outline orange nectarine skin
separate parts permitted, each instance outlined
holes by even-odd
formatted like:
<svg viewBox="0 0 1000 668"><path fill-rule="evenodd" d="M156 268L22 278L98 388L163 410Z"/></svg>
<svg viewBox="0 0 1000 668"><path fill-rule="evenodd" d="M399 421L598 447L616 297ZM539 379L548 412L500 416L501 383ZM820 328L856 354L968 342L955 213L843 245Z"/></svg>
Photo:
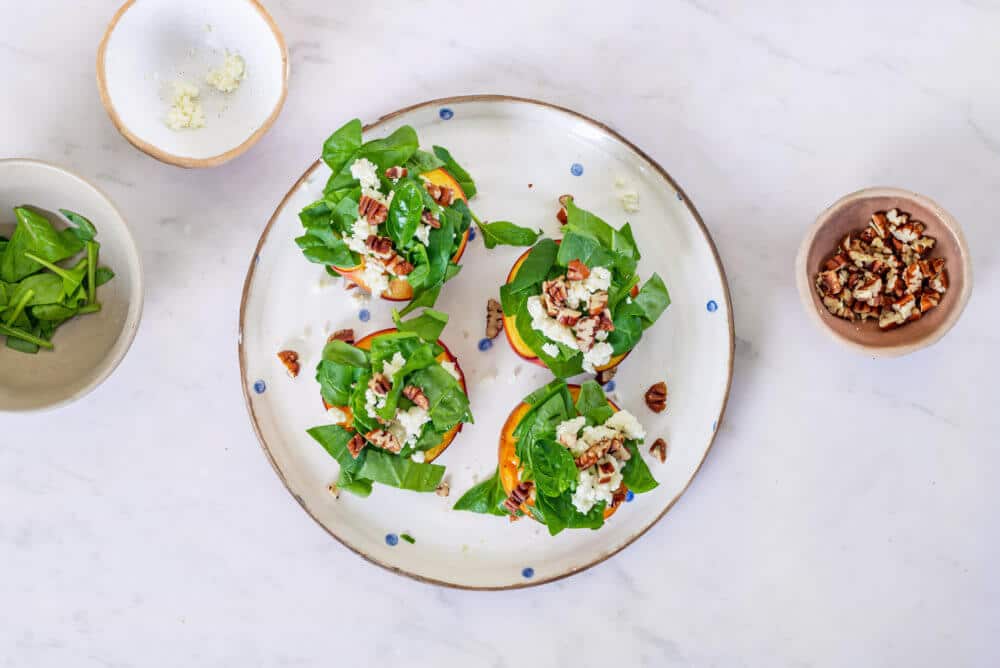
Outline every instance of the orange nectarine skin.
<svg viewBox="0 0 1000 668"><path fill-rule="evenodd" d="M421 175L434 184L448 187L452 189L456 198L467 202L467 197L458 182L447 172L442 167ZM388 288L381 294L381 298L391 301L409 301L413 296L413 289L407 281L398 279L391 279ZM347 280L366 290L369 290L362 277L365 266L365 261L363 257L360 264L352 268L330 267L336 272ZM470 230L466 230L452 261L457 264L464 253L468 243Z"/></svg>
<svg viewBox="0 0 1000 668"><path fill-rule="evenodd" d="M509 316L505 314L503 318L503 326L509 344L517 355L529 362L544 367L545 365L524 341L518 332L514 316ZM506 282L511 284L530 252L530 248L518 258L508 275ZM603 371L615 367L625 359L631 351L612 357L606 365L595 367L596 371ZM638 295L638 290L634 287L632 292L633 296Z"/></svg>
<svg viewBox="0 0 1000 668"><path fill-rule="evenodd" d="M508 496L519 483L520 461L516 454L515 443L513 433L523 417L530 410L530 406L522 402L511 412L501 431L499 443L498 459L499 463L498 470L502 486ZM615 492L615 502L605 510L604 516L607 520L613 515L621 504L620 499L624 498L628 488L624 484ZM580 386L571 384L567 386L575 402L580 391ZM530 515L527 505L534 503L530 499L520 507L522 511ZM616 413L621 409L608 398L608 404Z"/></svg>
<svg viewBox="0 0 1000 668"><path fill-rule="evenodd" d="M452 442L463 427L463 423L459 423L445 434L441 443L425 452L425 462L430 463L439 456ZM449 361L455 364L460 377L459 383L467 395L467 387L464 373L455 357L443 342L439 340L437 343L445 350L437 357L438 361ZM375 337L397 331L392 328L377 331L366 336L354 344L359 349L369 350ZM347 420L341 425L348 429L353 429L353 415L349 406L338 406L347 416ZM324 405L327 410L332 407L324 401Z"/></svg>

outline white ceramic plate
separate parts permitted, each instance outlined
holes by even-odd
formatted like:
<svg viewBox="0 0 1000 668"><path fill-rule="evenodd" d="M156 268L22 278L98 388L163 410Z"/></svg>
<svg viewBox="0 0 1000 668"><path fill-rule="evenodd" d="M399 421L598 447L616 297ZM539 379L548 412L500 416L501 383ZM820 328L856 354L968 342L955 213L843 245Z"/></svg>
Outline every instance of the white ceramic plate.
<svg viewBox="0 0 1000 668"><path fill-rule="evenodd" d="M652 440L660 435L670 442L666 464L647 458L660 487L625 504L600 531L567 531L552 539L543 526L526 519L512 525L502 518L452 511L451 506L472 484L494 473L499 429L513 407L530 391L552 379L548 371L521 361L501 335L488 350L481 350L487 298L494 296L521 249L503 248L487 251L477 235L464 256L462 273L446 285L436 306L452 316L442 338L458 358L467 376L476 424L468 425L437 462L446 465L452 496L422 495L379 486L368 499L331 495L327 485L336 479L337 464L304 430L327 421L312 373L329 332L351 326L359 336L391 325L391 303L379 300L360 305L339 282L326 287L322 267L306 262L292 240L300 234L299 209L319 197L330 170L315 164L293 187L266 228L248 272L241 311L240 356L245 393L253 425L278 474L306 511L343 544L378 565L425 581L466 588L497 589L538 584L581 571L607 558L639 537L667 511L689 484L709 450L725 407L731 380L734 338L729 294L721 263L705 227L690 202L657 164L609 128L575 113L535 101L493 96L478 96L432 101L391 114L366 129L366 139L384 136L405 123L415 126L423 147L445 145L476 180L480 193L469 203L481 218L542 227L550 236L558 234L557 196L567 193L617 227L630 220L642 253L639 274L661 273L674 302L620 367L611 396L643 421ZM670 391L668 411L656 416L643 403L645 389L663 379ZM286 375L275 354L286 347L301 352L303 372L295 381ZM627 215L618 201L617 177L640 193L641 212ZM415 544L392 540L405 532L416 539Z"/></svg>
<svg viewBox="0 0 1000 668"><path fill-rule="evenodd" d="M54 351L41 351L35 356L10 350L0 342L0 411L25 411L60 406L80 398L95 388L110 375L127 353L138 328L143 306L143 279L139 253L127 224L110 200L94 186L72 173L50 164L26 159L0 160L0 232L9 237L15 219L13 207L30 205L46 211L59 230L67 226L57 212L60 207L77 212L91 220L97 228L101 264L112 268L116 274L114 279L99 289L102 311L79 317L63 325L53 336Z"/></svg>
<svg viewBox="0 0 1000 668"><path fill-rule="evenodd" d="M270 128L280 112L286 95L289 64L287 50L281 33L263 6L256 0L129 0L114 15L99 46L97 68L98 86L102 101L116 128L136 147L161 161L185 167L210 167L226 162L247 150ZM182 81L198 87L206 121L205 128L173 130L164 121L172 103L174 82ZM205 82L208 73L222 64L228 51L244 58L247 76L232 93L220 93Z"/></svg>

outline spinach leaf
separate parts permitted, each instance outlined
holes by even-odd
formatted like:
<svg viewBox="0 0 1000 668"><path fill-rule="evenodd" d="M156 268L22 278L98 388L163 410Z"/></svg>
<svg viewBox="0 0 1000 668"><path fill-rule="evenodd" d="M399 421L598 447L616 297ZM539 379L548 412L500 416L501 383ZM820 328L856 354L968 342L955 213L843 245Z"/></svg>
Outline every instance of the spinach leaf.
<svg viewBox="0 0 1000 668"><path fill-rule="evenodd" d="M37 320L54 321L63 321L73 317L79 312L78 308L65 306L61 304L45 304L32 307L31 310L32 317Z"/></svg>
<svg viewBox="0 0 1000 668"><path fill-rule="evenodd" d="M546 279L556 260L559 247L552 239L544 239L533 247L519 268L516 275L512 281L503 285L500 290L501 302L504 313L510 316L518 312L519 308L524 302L529 294L536 294L540 291L539 284Z"/></svg>
<svg viewBox="0 0 1000 668"><path fill-rule="evenodd" d="M440 228L432 229L429 235L429 242L427 249L429 268L427 279L427 286L438 286L444 283L446 279L447 268L454 253L456 212L447 211L440 218Z"/></svg>
<svg viewBox="0 0 1000 668"><path fill-rule="evenodd" d="M107 267L102 266L97 268L95 276L95 282L97 287L101 286L111 281L115 276L114 271Z"/></svg>
<svg viewBox="0 0 1000 668"><path fill-rule="evenodd" d="M356 267L360 262L357 254L350 250L342 239L337 238L326 241L310 232L305 235L296 238L295 242L309 261L320 264L345 268Z"/></svg>
<svg viewBox="0 0 1000 668"><path fill-rule="evenodd" d="M608 341L616 355L624 353L634 348L644 331L654 323L670 303L670 298L662 279L655 273L640 290L638 296L629 303L619 306L613 317L615 329L608 337Z"/></svg>
<svg viewBox="0 0 1000 668"><path fill-rule="evenodd" d="M633 302L640 310L647 327L655 322L671 303L668 291L662 279L658 274L654 273L648 281L642 287Z"/></svg>
<svg viewBox="0 0 1000 668"><path fill-rule="evenodd" d="M516 454L523 460L527 460L529 456L528 452L535 440L546 437L553 437L559 423L575 416L575 410L571 396L564 381L556 381L543 388L546 394L542 395L537 391L524 400L533 408L526 412L512 434L516 440Z"/></svg>
<svg viewBox="0 0 1000 668"><path fill-rule="evenodd" d="M475 196L477 192L475 183L467 171L458 164L447 149L439 146L433 146L434 153L443 163L446 170L459 184L467 198L471 198Z"/></svg>
<svg viewBox="0 0 1000 668"><path fill-rule="evenodd" d="M425 309L422 314L406 321L402 321L397 311L393 310L393 320L399 331L416 333L423 341L435 342L439 339L443 330L448 322L448 314L430 309Z"/></svg>
<svg viewBox="0 0 1000 668"><path fill-rule="evenodd" d="M526 471L535 482L537 486L539 494L550 496L559 496L568 490L576 483L578 476L577 468L573 456L568 449L555 441L547 438L541 438L533 441L525 450L527 456L523 463Z"/></svg>
<svg viewBox="0 0 1000 668"><path fill-rule="evenodd" d="M379 483L402 489L423 492L428 492L436 490L444 474L445 467L436 464L420 463L370 447L366 447L367 455L359 471L359 476Z"/></svg>
<svg viewBox="0 0 1000 668"><path fill-rule="evenodd" d="M452 428L460 422L473 423L468 397L456 379L438 363L414 372L408 379L410 383L419 387L423 390L430 403L429 414L435 429L442 431Z"/></svg>
<svg viewBox="0 0 1000 668"><path fill-rule="evenodd" d="M365 143L357 150L356 158L366 158L378 166L382 172L392 166L403 166L419 148L418 138L414 129L408 125L404 125L385 138L373 140Z"/></svg>
<svg viewBox="0 0 1000 668"><path fill-rule="evenodd" d="M345 406L349 404L350 397L363 371L355 366L343 364L324 359L317 364L316 379L320 386L321 395L326 402L333 406Z"/></svg>
<svg viewBox="0 0 1000 668"><path fill-rule="evenodd" d="M423 210L423 200L422 189L414 180L405 180L398 186L389 208L386 224L387 232L397 248L403 248L412 238L420 223Z"/></svg>
<svg viewBox="0 0 1000 668"><path fill-rule="evenodd" d="M85 242L89 241L93 241L97 234L96 228L88 219L81 215L66 209L58 210L75 226L69 229L76 237Z"/></svg>
<svg viewBox="0 0 1000 668"><path fill-rule="evenodd" d="M356 460L347 448L347 444L355 434L338 425L324 425L307 430L308 434L314 438L340 464L340 475L338 481L338 487L361 496L368 496L371 491L371 483L364 481L367 477L360 473L370 452L368 447L364 448Z"/></svg>
<svg viewBox="0 0 1000 668"><path fill-rule="evenodd" d="M369 360L367 352L343 341L335 340L326 344L322 354L322 359L339 364L349 366L365 369L369 368Z"/></svg>
<svg viewBox="0 0 1000 668"><path fill-rule="evenodd" d="M554 497L537 494L536 502L532 509L532 513L535 518L545 524L550 534L554 536L567 528L584 528L597 529L603 526L606 503L602 501L594 506L586 515L579 513L573 505L569 493Z"/></svg>
<svg viewBox="0 0 1000 668"><path fill-rule="evenodd" d="M412 173L415 174L424 174L444 166L445 163L434 154L417 149L404 166Z"/></svg>
<svg viewBox="0 0 1000 668"><path fill-rule="evenodd" d="M30 306L46 304L53 304L62 302L64 296L62 279L57 275L49 273L40 273L28 277L12 286L9 296L9 303L15 304L22 300L26 293L32 292L32 296L26 305Z"/></svg>
<svg viewBox="0 0 1000 668"><path fill-rule="evenodd" d="M24 207L19 207L14 210L17 218L17 225L0 261L0 279L9 282L16 282L42 269L42 266L24 255L28 251L51 263L57 262L74 256L84 248L84 242L72 234L65 235L58 233L44 216Z"/></svg>
<svg viewBox="0 0 1000 668"><path fill-rule="evenodd" d="M643 493L648 492L657 487L658 483L652 475L643 459L635 441L626 441L626 445L631 457L625 464L622 471L622 478L625 485L635 493Z"/></svg>
<svg viewBox="0 0 1000 668"><path fill-rule="evenodd" d="M362 125L360 119L353 119L333 133L326 141L323 146L322 159L329 166L335 175L351 162L362 145Z"/></svg>
<svg viewBox="0 0 1000 668"><path fill-rule="evenodd" d="M541 230L535 231L504 220L490 223L479 223L478 227L482 233L486 248L491 249L498 245L519 246L530 246L535 243L541 234Z"/></svg>
<svg viewBox="0 0 1000 668"><path fill-rule="evenodd" d="M454 510L464 511L501 516L505 516L509 514L501 505L507 496L503 490L498 471L492 477L470 488L454 505Z"/></svg>
<svg viewBox="0 0 1000 668"><path fill-rule="evenodd" d="M441 291L442 285L438 284L439 285L429 286L419 290L415 289L413 298L409 304L400 311L400 315L404 316L418 308L423 307L432 307L435 303Z"/></svg>
<svg viewBox="0 0 1000 668"><path fill-rule="evenodd" d="M576 409L579 414L587 417L590 424L602 424L614 413L608 404L604 393L600 385L591 379L581 384L580 392L576 401Z"/></svg>

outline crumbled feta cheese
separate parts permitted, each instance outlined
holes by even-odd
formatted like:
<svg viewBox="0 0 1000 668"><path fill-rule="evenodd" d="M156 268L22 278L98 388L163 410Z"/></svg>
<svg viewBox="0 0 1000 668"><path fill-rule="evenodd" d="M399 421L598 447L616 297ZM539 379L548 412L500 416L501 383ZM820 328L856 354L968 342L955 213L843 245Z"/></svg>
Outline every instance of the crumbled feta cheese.
<svg viewBox="0 0 1000 668"><path fill-rule="evenodd" d="M360 183L363 191L366 189L376 190L380 187L380 183L377 172L377 166L366 158L359 158L353 162L350 168L350 172L353 178L357 179Z"/></svg>
<svg viewBox="0 0 1000 668"><path fill-rule="evenodd" d="M327 415L333 424L341 424L347 422L347 416L344 411L337 407L332 407L327 410Z"/></svg>
<svg viewBox="0 0 1000 668"><path fill-rule="evenodd" d="M584 281L569 281L567 285L567 302L570 308L574 309L578 309L583 305L589 304L589 298L591 293Z"/></svg>
<svg viewBox="0 0 1000 668"><path fill-rule="evenodd" d="M615 177L614 186L617 188L624 188L627 184L625 177L621 175Z"/></svg>
<svg viewBox="0 0 1000 668"><path fill-rule="evenodd" d="M209 72L207 76L207 82L222 93L230 93L236 90L246 75L246 65L244 59L240 56L235 54L227 53L224 62L220 67Z"/></svg>
<svg viewBox="0 0 1000 668"><path fill-rule="evenodd" d="M443 361L439 364L457 381L461 382L462 378L455 363L450 361Z"/></svg>
<svg viewBox="0 0 1000 668"><path fill-rule="evenodd" d="M417 463L424 463L426 459L425 452L421 451L415 451L411 456L411 460Z"/></svg>
<svg viewBox="0 0 1000 668"><path fill-rule="evenodd" d="M558 346L552 343L546 343L542 345L542 351L551 357L558 357L560 352Z"/></svg>
<svg viewBox="0 0 1000 668"><path fill-rule="evenodd" d="M370 225L366 219L362 218L358 218L354 223L351 229L351 236L343 238L346 244L352 251L365 255L370 253L365 243L368 237L372 234L377 234L378 231L377 226Z"/></svg>
<svg viewBox="0 0 1000 668"><path fill-rule="evenodd" d="M431 420L428 411L415 405L406 410L398 410L395 419L394 424L398 424L402 430L402 438L400 438L401 443L408 445L414 443L419 437L425 424Z"/></svg>
<svg viewBox="0 0 1000 668"><path fill-rule="evenodd" d="M406 364L406 359L397 351L390 360L385 360L383 363L383 374L392 379L398 371Z"/></svg>
<svg viewBox="0 0 1000 668"><path fill-rule="evenodd" d="M199 99L200 93L199 89L195 86L183 81L176 81L174 85L174 93L172 101L172 106L166 117L166 123L172 130L191 129L201 128L205 126L205 118L201 103Z"/></svg>
<svg viewBox="0 0 1000 668"><path fill-rule="evenodd" d="M596 367L605 365L609 362L613 353L613 349L611 345L603 341L597 341L590 350L585 352L583 358L583 367L585 371L594 372Z"/></svg>
<svg viewBox="0 0 1000 668"><path fill-rule="evenodd" d="M630 213L635 213L640 210L639 201L639 193L633 190L622 193L619 197L619 200L625 212Z"/></svg>
<svg viewBox="0 0 1000 668"><path fill-rule="evenodd" d="M584 514L588 513L594 506L602 501L609 505L612 501L614 492L622 485L621 462L614 457L606 455L593 466L579 472L577 486L571 497L572 503L577 510ZM614 472L610 474L607 482L601 483L600 479L606 475L600 472L598 468L602 464L606 466L609 464L614 468Z"/></svg>
<svg viewBox="0 0 1000 668"><path fill-rule="evenodd" d="M419 240L424 246L429 246L429 237L431 226L421 223L418 227L413 236Z"/></svg>
<svg viewBox="0 0 1000 668"><path fill-rule="evenodd" d="M582 441L581 452L590 446L598 443L603 440L611 439L619 435L618 431L604 425L585 426L579 440Z"/></svg>
<svg viewBox="0 0 1000 668"><path fill-rule="evenodd" d="M575 449L578 439L578 435L580 431L586 424L586 419L583 415L567 420L558 425L556 431L556 440L563 445L572 450Z"/></svg>
<svg viewBox="0 0 1000 668"><path fill-rule="evenodd" d="M605 422L605 426L623 433L628 440L640 440L644 439L646 434L643 427L635 416L626 410L621 410L613 415Z"/></svg>
<svg viewBox="0 0 1000 668"><path fill-rule="evenodd" d="M573 349L578 350L579 346L571 328L561 324L547 314L539 296L532 296L527 299L527 309L532 318L532 328L538 331L550 341L562 343Z"/></svg>
<svg viewBox="0 0 1000 668"><path fill-rule="evenodd" d="M595 339L600 342L606 341L609 333L606 331L602 330L595 333Z"/></svg>
<svg viewBox="0 0 1000 668"><path fill-rule="evenodd" d="M366 262L361 278L364 283L373 295L380 295L388 288L389 280L384 268L380 263L375 262L373 258L369 257Z"/></svg>
<svg viewBox="0 0 1000 668"><path fill-rule="evenodd" d="M373 390L367 388L365 395L365 410L370 417L375 418L377 414L377 410L381 408L385 405L385 398L375 394Z"/></svg>
<svg viewBox="0 0 1000 668"><path fill-rule="evenodd" d="M590 269L590 274L583 282L590 293L601 291L606 291L609 289L611 280L611 271L604 267L597 266Z"/></svg>

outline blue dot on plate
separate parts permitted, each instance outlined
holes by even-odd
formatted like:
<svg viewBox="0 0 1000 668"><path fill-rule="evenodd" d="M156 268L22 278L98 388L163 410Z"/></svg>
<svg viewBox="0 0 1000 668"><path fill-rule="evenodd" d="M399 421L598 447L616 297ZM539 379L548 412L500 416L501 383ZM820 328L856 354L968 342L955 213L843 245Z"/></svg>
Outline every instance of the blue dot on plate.
<svg viewBox="0 0 1000 668"><path fill-rule="evenodd" d="M706 305L707 311L710 312L716 312L718 309L718 303L714 300L709 300Z"/></svg>
<svg viewBox="0 0 1000 668"><path fill-rule="evenodd" d="M614 391L616 387L616 384L614 380L609 380L604 386L604 390L609 393Z"/></svg>
<svg viewBox="0 0 1000 668"><path fill-rule="evenodd" d="M439 115L442 120L449 120L454 117L454 112L449 108L440 108Z"/></svg>
<svg viewBox="0 0 1000 668"><path fill-rule="evenodd" d="M584 173L584 168L582 164L578 163L573 163L570 168L571 174L575 176L580 176Z"/></svg>
<svg viewBox="0 0 1000 668"><path fill-rule="evenodd" d="M476 237L476 231L474 228L470 228L468 238L470 241L475 239Z"/></svg>
<svg viewBox="0 0 1000 668"><path fill-rule="evenodd" d="M266 383L262 380L258 380L254 382L253 387L254 391L258 394L263 394L266 390Z"/></svg>
<svg viewBox="0 0 1000 668"><path fill-rule="evenodd" d="M485 352L491 349L493 345L493 341L488 338L482 338L478 343L478 349Z"/></svg>
<svg viewBox="0 0 1000 668"><path fill-rule="evenodd" d="M385 541L387 545L391 546L395 546L399 543L399 538L396 534L392 533L388 533L385 537Z"/></svg>
<svg viewBox="0 0 1000 668"><path fill-rule="evenodd" d="M532 578L534 575L534 569L530 567L525 567L522 571L522 576L525 578Z"/></svg>
<svg viewBox="0 0 1000 668"><path fill-rule="evenodd" d="M358 314L359 319L363 322L369 321L371 317L371 312L367 309L361 309Z"/></svg>
<svg viewBox="0 0 1000 668"><path fill-rule="evenodd" d="M634 492L632 490L628 490L626 494L625 501L627 502L631 502L634 500L635 496Z"/></svg>

